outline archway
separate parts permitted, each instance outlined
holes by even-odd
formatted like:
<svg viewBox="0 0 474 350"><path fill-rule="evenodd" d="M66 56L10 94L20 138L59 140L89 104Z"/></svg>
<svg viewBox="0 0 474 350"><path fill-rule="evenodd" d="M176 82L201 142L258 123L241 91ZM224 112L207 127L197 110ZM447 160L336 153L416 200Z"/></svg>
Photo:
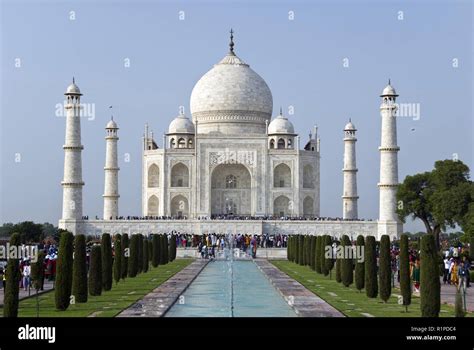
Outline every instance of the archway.
<svg viewBox="0 0 474 350"><path fill-rule="evenodd" d="M303 204L303 215L306 217L312 217L314 214L314 199L309 196L308 196L304 199Z"/></svg>
<svg viewBox="0 0 474 350"><path fill-rule="evenodd" d="M182 163L178 163L172 167L171 174L171 187L188 187L189 185L189 171L187 166Z"/></svg>
<svg viewBox="0 0 474 350"><path fill-rule="evenodd" d="M290 208L290 202L289 198L283 195L281 195L274 200L274 216L278 217L282 217L287 216L292 214L292 208Z"/></svg>
<svg viewBox="0 0 474 350"><path fill-rule="evenodd" d="M157 197L154 195L153 195L149 198L147 207L148 211L147 212L148 216L158 216L159 205L159 201Z"/></svg>
<svg viewBox="0 0 474 350"><path fill-rule="evenodd" d="M251 175L248 169L243 164L220 164L213 170L211 180L211 215L218 215L227 214L232 215L251 215Z"/></svg>
<svg viewBox="0 0 474 350"><path fill-rule="evenodd" d="M188 201L186 197L182 195L176 195L171 201L171 216L178 218L188 217L189 213L189 208Z"/></svg>
<svg viewBox="0 0 474 350"><path fill-rule="evenodd" d="M291 170L289 166L283 163L282 163L275 167L274 172L274 187L282 188L287 187L291 187Z"/></svg>
<svg viewBox="0 0 474 350"><path fill-rule="evenodd" d="M159 168L156 164L152 164L148 169L148 187L159 187Z"/></svg>

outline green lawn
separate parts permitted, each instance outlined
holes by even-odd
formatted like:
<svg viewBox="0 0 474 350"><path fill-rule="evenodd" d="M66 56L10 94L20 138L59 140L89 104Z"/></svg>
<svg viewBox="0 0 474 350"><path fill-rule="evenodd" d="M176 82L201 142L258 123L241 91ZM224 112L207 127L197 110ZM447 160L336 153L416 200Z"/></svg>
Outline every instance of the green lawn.
<svg viewBox="0 0 474 350"><path fill-rule="evenodd" d="M398 304L398 296L401 292L397 289L392 289L392 295L387 303L383 303L379 297L374 299L366 297L365 290L361 292L357 291L353 285L346 287L334 280L334 269L331 281L329 278L315 272L307 266L301 266L292 262L280 260L270 261L278 268L292 278L299 282L312 292L349 317L370 317L370 315L377 317L420 317L420 298L413 296L412 303L408 309L408 313L405 312L405 308ZM440 317L454 317L454 307L442 303ZM474 317L471 312L467 317Z"/></svg>
<svg viewBox="0 0 474 350"><path fill-rule="evenodd" d="M152 268L147 273L143 273L134 278L127 278L121 281L117 284L113 284L112 290L106 292L102 292L101 296L89 296L87 303L79 303L72 305L65 311L56 311L54 304L54 291L44 293L38 297L40 309L39 317L85 317L93 314L98 317L114 317L121 311L131 305L188 265L194 260L190 259L178 259L166 265L161 265L156 268ZM20 301L19 313L19 317L36 317L36 297L31 298Z"/></svg>

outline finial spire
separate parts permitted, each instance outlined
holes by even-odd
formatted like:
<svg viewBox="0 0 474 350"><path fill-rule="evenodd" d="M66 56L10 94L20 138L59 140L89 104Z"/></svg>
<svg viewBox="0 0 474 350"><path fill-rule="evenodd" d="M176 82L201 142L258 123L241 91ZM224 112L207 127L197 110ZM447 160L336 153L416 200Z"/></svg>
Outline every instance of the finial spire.
<svg viewBox="0 0 474 350"><path fill-rule="evenodd" d="M231 27L230 34L230 44L229 42L230 52L232 54L234 54L234 49L233 34L234 33Z"/></svg>
<svg viewBox="0 0 474 350"><path fill-rule="evenodd" d="M282 107L280 105L280 115L282 115Z"/></svg>
<svg viewBox="0 0 474 350"><path fill-rule="evenodd" d="M349 118L349 122L351 122L351 118Z"/></svg>
<svg viewBox="0 0 474 350"><path fill-rule="evenodd" d="M75 84L75 80L74 75L72 79L73 84Z"/></svg>
<svg viewBox="0 0 474 350"><path fill-rule="evenodd" d="M391 85L391 81L389 77L388 81L388 85Z"/></svg>

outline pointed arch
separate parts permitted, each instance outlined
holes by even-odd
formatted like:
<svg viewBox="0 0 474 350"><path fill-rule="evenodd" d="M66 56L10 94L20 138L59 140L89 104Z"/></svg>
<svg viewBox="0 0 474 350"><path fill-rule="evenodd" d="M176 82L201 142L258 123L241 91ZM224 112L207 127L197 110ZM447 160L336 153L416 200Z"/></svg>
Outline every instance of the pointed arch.
<svg viewBox="0 0 474 350"><path fill-rule="evenodd" d="M159 201L157 196L153 195L148 199L147 211L147 215L150 216L158 216L159 208Z"/></svg>
<svg viewBox="0 0 474 350"><path fill-rule="evenodd" d="M273 210L274 208L274 216L278 217L282 217L287 216L292 214L292 209L290 205L291 202L288 197L287 197L283 195L279 195L274 201Z"/></svg>
<svg viewBox="0 0 474 350"><path fill-rule="evenodd" d="M159 187L159 182L160 173L159 168L156 164L152 164L148 169L147 180L148 178L148 187Z"/></svg>
<svg viewBox="0 0 474 350"><path fill-rule="evenodd" d="M286 164L285 163L281 163L275 167L274 172L274 187L280 188L291 187L291 171L290 167Z"/></svg>
<svg viewBox="0 0 474 350"><path fill-rule="evenodd" d="M312 197L308 196L304 198L303 205L303 213L305 217L312 217L314 214L314 201Z"/></svg>
<svg viewBox="0 0 474 350"><path fill-rule="evenodd" d="M171 187L188 187L189 185L189 170L187 166L185 164L181 163L177 163L172 167L171 172Z"/></svg>

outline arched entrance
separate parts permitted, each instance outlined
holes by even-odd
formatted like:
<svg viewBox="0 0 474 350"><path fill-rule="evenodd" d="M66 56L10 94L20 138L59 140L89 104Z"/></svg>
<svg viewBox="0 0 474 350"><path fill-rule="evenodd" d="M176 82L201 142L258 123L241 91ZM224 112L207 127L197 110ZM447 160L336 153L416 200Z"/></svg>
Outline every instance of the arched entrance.
<svg viewBox="0 0 474 350"><path fill-rule="evenodd" d="M189 208L188 201L186 197L182 195L176 195L171 201L171 216L178 218L188 217L189 212Z"/></svg>
<svg viewBox="0 0 474 350"><path fill-rule="evenodd" d="M211 186L211 215L221 215L225 214L232 215L251 215L251 175L248 169L243 164L220 164L212 171Z"/></svg>

